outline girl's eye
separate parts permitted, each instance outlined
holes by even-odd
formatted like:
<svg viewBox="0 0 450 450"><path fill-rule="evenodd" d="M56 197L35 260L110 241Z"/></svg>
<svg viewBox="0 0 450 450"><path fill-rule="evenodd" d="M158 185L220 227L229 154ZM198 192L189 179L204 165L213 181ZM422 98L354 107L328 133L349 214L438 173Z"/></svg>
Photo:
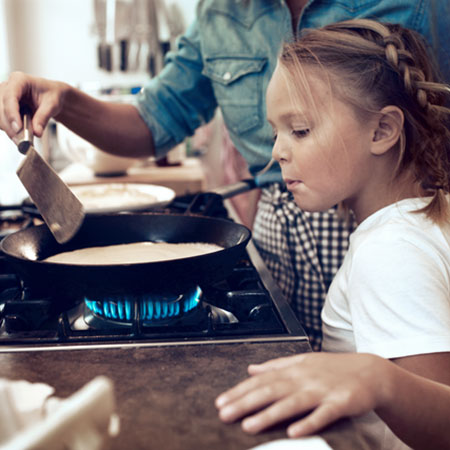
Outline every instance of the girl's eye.
<svg viewBox="0 0 450 450"><path fill-rule="evenodd" d="M273 134L272 139L274 143L276 142L277 138L277 134Z"/></svg>
<svg viewBox="0 0 450 450"><path fill-rule="evenodd" d="M305 129L293 130L292 133L295 137L300 138L304 137L308 135L310 131L311 130L307 128Z"/></svg>

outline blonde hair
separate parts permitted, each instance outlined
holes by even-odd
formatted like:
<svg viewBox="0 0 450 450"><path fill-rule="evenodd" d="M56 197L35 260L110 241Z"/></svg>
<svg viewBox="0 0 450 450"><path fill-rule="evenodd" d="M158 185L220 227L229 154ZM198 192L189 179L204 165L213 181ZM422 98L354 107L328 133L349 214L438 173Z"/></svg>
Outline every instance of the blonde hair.
<svg viewBox="0 0 450 450"><path fill-rule="evenodd" d="M401 109L405 118L403 131L397 146L399 150L399 160L394 172L397 176L406 169L411 169L416 181L425 193L432 196L430 202L421 211L438 224L447 221L450 213L446 195L450 188L450 109L444 106L450 95L450 87L438 82L439 77L427 52L426 45L420 35L399 25L381 23L366 19L355 19L334 24L318 29L304 31L300 38L283 46L279 64L289 69L294 82L305 83L304 65L317 67L328 75L333 89L339 97L351 104L363 115L379 111L386 105L395 105Z"/></svg>

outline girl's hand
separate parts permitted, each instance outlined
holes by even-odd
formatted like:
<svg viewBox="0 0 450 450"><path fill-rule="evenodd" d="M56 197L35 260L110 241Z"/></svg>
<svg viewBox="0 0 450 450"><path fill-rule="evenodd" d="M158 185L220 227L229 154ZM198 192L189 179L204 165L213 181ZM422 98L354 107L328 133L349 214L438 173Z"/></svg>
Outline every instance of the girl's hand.
<svg viewBox="0 0 450 450"><path fill-rule="evenodd" d="M250 365L248 371L252 376L216 398L216 406L219 410L219 417L225 422L231 422L246 417L242 422L243 431L254 434L285 420L294 419L287 429L288 437L298 437L314 433L342 417L359 415L372 410L384 401L387 389L384 371L389 369L389 362L376 356L367 354L346 354L312 353L272 360L260 365Z"/></svg>
<svg viewBox="0 0 450 450"><path fill-rule="evenodd" d="M44 129L50 118L55 116L61 111L64 99L65 93L68 87L65 83L47 80L30 76L20 72L13 72L6 82L0 83L0 129L4 130L11 139L22 129L22 119L20 115L20 103L24 102L32 109L33 113L32 121L33 131L36 136L41 137Z"/></svg>

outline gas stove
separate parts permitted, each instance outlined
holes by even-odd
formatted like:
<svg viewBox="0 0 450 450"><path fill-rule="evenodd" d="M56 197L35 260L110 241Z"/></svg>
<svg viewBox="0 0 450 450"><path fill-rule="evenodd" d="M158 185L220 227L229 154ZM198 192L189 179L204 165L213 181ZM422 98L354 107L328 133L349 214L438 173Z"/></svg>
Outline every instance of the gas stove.
<svg viewBox="0 0 450 450"><path fill-rule="evenodd" d="M67 310L55 310L55 305L65 304L64 299L54 299L45 295L45 289L36 294L15 272L5 255L0 254L0 352L7 352L80 349L194 345L243 342L307 341L306 334L280 290L273 280L251 241L245 252L228 277L210 285L200 286L193 285L185 292L163 297L152 294L150 285L148 295L113 297L98 299L81 298ZM4 234L22 227L33 226L33 211L29 209L5 216L0 231ZM215 197L207 199L209 216L229 218L229 212L224 206L222 200ZM178 213L192 207L192 196L176 198L163 212ZM196 208L201 210L205 203L196 201Z"/></svg>

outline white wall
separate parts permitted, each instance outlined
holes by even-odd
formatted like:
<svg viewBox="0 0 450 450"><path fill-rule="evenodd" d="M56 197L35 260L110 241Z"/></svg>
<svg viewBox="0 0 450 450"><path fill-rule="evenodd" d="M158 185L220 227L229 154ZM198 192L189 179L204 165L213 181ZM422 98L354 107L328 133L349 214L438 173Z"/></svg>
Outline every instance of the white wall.
<svg viewBox="0 0 450 450"><path fill-rule="evenodd" d="M110 74L97 68L97 38L94 32L94 13L93 0L0 0L0 81L6 79L10 71L17 70L48 78L63 80L76 85L99 81L105 84L122 83L141 83L148 78L147 74L130 73L125 75L121 73ZM9 204L19 202L27 195L15 173L18 165L22 158L13 142L9 140L4 132L0 131L0 204ZM187 25L193 20L197 0L164 0L177 4L184 13Z"/></svg>
<svg viewBox="0 0 450 450"><path fill-rule="evenodd" d="M1 14L5 9L4 2L5 4L5 0L0 0L0 82L4 79L9 71L9 53L7 37L6 20L5 14Z"/></svg>
<svg viewBox="0 0 450 450"><path fill-rule="evenodd" d="M96 77L95 56L95 37L91 33L91 1L84 0L6 0L6 7L11 70L19 70L40 76L58 79L63 79L70 82L80 79Z"/></svg>
<svg viewBox="0 0 450 450"><path fill-rule="evenodd" d="M112 83L117 80L129 81L133 83L141 81L147 74L131 74L115 73L111 74L97 68L97 37L94 32L94 0L0 0L0 7L4 4L9 52L9 70L19 70L39 76L67 81L75 84L97 80ZM194 19L195 7L198 0L164 0L169 3L176 3L184 13L187 25Z"/></svg>

